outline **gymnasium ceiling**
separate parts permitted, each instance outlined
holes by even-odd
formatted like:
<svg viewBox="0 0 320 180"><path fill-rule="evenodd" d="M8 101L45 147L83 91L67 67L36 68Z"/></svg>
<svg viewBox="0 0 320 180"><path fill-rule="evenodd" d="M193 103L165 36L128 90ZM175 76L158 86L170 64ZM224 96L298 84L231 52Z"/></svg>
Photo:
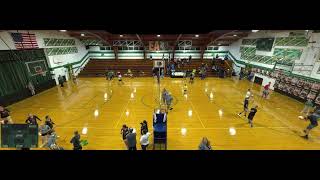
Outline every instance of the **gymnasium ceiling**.
<svg viewBox="0 0 320 180"><path fill-rule="evenodd" d="M107 31L101 30L68 30L66 33L73 37L80 39L92 39L101 40L104 44L108 46L112 45L112 42L118 40L132 40L141 41L145 45L147 45L149 41L168 41L170 46L175 46L179 40L192 40L192 46L202 47L211 46L224 46L229 45L237 40L247 36L252 30L217 30L204 34L160 34L159 33L160 37L156 36L159 34L117 34L111 33ZM81 36L82 33L85 36Z"/></svg>

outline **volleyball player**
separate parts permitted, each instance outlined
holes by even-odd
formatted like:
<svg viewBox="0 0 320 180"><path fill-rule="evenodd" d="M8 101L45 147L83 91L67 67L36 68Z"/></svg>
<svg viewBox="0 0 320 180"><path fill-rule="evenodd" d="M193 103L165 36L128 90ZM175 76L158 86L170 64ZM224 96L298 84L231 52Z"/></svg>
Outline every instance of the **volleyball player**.
<svg viewBox="0 0 320 180"><path fill-rule="evenodd" d="M190 78L189 83L191 83L191 85L194 81L195 73L194 71L190 74Z"/></svg>
<svg viewBox="0 0 320 180"><path fill-rule="evenodd" d="M246 96L244 97L248 98L253 97L252 92L251 94L251 89L248 89L246 93Z"/></svg>
<svg viewBox="0 0 320 180"><path fill-rule="evenodd" d="M165 101L168 94L168 91L164 88L162 92L162 101L164 105L165 103Z"/></svg>
<svg viewBox="0 0 320 180"><path fill-rule="evenodd" d="M304 137L306 139L310 138L309 137L309 134L311 130L318 126L318 122L317 122L320 118L320 114L319 110L318 110L314 112L310 115L305 118L307 121L307 118L310 122L310 123L304 131L302 131L306 134L303 136L301 137Z"/></svg>
<svg viewBox="0 0 320 180"><path fill-rule="evenodd" d="M118 84L124 84L122 80L122 76L120 72L118 72Z"/></svg>
<svg viewBox="0 0 320 180"><path fill-rule="evenodd" d="M76 132L75 130L73 138L70 140L70 143L74 144L73 145L73 150L82 150L82 147L80 141L80 135L77 130Z"/></svg>
<svg viewBox="0 0 320 180"><path fill-rule="evenodd" d="M13 122L10 115L10 111L2 106L0 106L0 111L1 123L6 124L13 124Z"/></svg>
<svg viewBox="0 0 320 180"><path fill-rule="evenodd" d="M245 117L246 117L248 110L249 102L249 98L246 97L244 101L244 110L237 115L240 116L243 112Z"/></svg>
<svg viewBox="0 0 320 180"><path fill-rule="evenodd" d="M51 129L44 121L43 126L42 124L39 128L39 132L41 136L43 146L45 144L46 144L48 136L51 130Z"/></svg>
<svg viewBox="0 0 320 180"><path fill-rule="evenodd" d="M250 112L248 116L248 122L250 125L252 129L253 126L253 119L257 111L258 106L256 105L255 107L251 108Z"/></svg>
<svg viewBox="0 0 320 180"><path fill-rule="evenodd" d="M45 121L46 125L47 125L51 128L49 129L53 129L53 125L55 124L49 116L48 115L45 117Z"/></svg>
<svg viewBox="0 0 320 180"><path fill-rule="evenodd" d="M38 125L37 120L41 121L41 119L35 115L31 114L29 114L27 120L25 122L28 124L34 125Z"/></svg>
<svg viewBox="0 0 320 180"><path fill-rule="evenodd" d="M167 108L168 110L172 110L174 108L171 107L173 98L172 97L171 93L167 93L169 94L166 96L166 102Z"/></svg>
<svg viewBox="0 0 320 180"><path fill-rule="evenodd" d="M246 115L248 111L248 109L250 97L254 97L253 96L251 93L251 89L248 89L245 96L244 105L244 111L240 112L238 115L239 117L242 113L246 113L244 115L246 118Z"/></svg>
<svg viewBox="0 0 320 180"><path fill-rule="evenodd" d="M188 88L186 84L185 83L183 88L184 92L184 95L187 94L187 90Z"/></svg>
<svg viewBox="0 0 320 180"><path fill-rule="evenodd" d="M149 132L148 131L148 125L146 120L145 120L141 123L139 124L141 124L141 128L140 131L141 135L143 135L143 131Z"/></svg>
<svg viewBox="0 0 320 180"><path fill-rule="evenodd" d="M124 124L121 129L121 132L122 138L125 144L127 149L128 149L128 144L126 136L129 134L129 128Z"/></svg>
<svg viewBox="0 0 320 180"><path fill-rule="evenodd" d="M262 97L266 99L269 93L269 90L271 83L270 81L268 84L264 86L264 88L263 92Z"/></svg>

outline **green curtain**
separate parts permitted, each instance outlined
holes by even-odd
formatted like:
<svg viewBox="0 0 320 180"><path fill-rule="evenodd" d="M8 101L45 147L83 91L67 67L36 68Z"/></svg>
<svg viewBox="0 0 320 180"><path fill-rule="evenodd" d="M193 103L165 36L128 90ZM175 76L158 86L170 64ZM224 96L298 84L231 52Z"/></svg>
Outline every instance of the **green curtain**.
<svg viewBox="0 0 320 180"><path fill-rule="evenodd" d="M40 75L36 75L32 76L28 71L27 67L25 63L31 61L44 60L48 68L48 66L45 55L43 49L39 49L35 50L26 50L4 51L0 51L0 96L4 96L18 92L25 88L29 80L35 85L45 83L51 79L50 71L48 70L45 76Z"/></svg>

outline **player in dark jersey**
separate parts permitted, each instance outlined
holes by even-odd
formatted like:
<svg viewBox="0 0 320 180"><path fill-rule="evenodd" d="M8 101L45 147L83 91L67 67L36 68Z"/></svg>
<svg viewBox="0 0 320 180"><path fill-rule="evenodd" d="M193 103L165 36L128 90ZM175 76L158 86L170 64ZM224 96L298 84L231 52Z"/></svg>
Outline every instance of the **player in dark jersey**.
<svg viewBox="0 0 320 180"><path fill-rule="evenodd" d="M248 122L252 128L253 126L253 119L257 111L258 106L256 105L255 107L251 108L251 109L248 116Z"/></svg>
<svg viewBox="0 0 320 180"><path fill-rule="evenodd" d="M25 121L27 124L38 125L37 120L41 121L41 119L35 115L31 114L29 114L27 120Z"/></svg>
<svg viewBox="0 0 320 180"><path fill-rule="evenodd" d="M10 116L10 111L2 106L0 106L0 117L1 123L6 124L13 124L12 120Z"/></svg>
<svg viewBox="0 0 320 180"><path fill-rule="evenodd" d="M55 124L49 116L47 115L45 118L45 124L49 126L51 130L52 128L53 130L53 125Z"/></svg>
<svg viewBox="0 0 320 180"><path fill-rule="evenodd" d="M122 80L122 76L120 72L116 73L118 74L118 84L124 84Z"/></svg>
<svg viewBox="0 0 320 180"><path fill-rule="evenodd" d="M310 115L305 118L305 120L309 120L310 122L310 123L304 131L302 131L306 134L305 135L301 137L305 137L303 138L307 139L309 138L309 134L312 129L318 126L318 122L317 122L320 118L320 111L318 111L320 110L316 111Z"/></svg>
<svg viewBox="0 0 320 180"><path fill-rule="evenodd" d="M126 136L129 134L129 128L124 124L121 129L122 138L128 150L128 144Z"/></svg>
<svg viewBox="0 0 320 180"><path fill-rule="evenodd" d="M190 75L190 78L189 83L193 84L194 80L195 74L193 71Z"/></svg>
<svg viewBox="0 0 320 180"><path fill-rule="evenodd" d="M244 110L237 115L240 116L243 112L245 117L246 117L248 110L249 102L249 98L246 97L244 101Z"/></svg>

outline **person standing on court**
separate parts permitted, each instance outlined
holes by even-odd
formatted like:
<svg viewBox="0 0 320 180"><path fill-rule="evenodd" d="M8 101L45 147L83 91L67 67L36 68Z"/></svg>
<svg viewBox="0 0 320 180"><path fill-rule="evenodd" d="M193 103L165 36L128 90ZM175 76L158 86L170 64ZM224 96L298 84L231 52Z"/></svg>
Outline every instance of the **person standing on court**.
<svg viewBox="0 0 320 180"><path fill-rule="evenodd" d="M128 150L137 150L136 145L136 130L132 128L129 128L129 133L126 137L128 144Z"/></svg>
<svg viewBox="0 0 320 180"><path fill-rule="evenodd" d="M168 91L164 88L162 92L162 101L165 105L166 98L168 94Z"/></svg>
<svg viewBox="0 0 320 180"><path fill-rule="evenodd" d="M51 132L51 133L48 134L48 138L46 146L51 149L56 149L54 148L58 147L56 143L57 137L57 135L53 129Z"/></svg>
<svg viewBox="0 0 320 180"><path fill-rule="evenodd" d="M183 88L184 92L184 96L185 95L187 94L187 90L188 90L187 84L184 84Z"/></svg>
<svg viewBox="0 0 320 180"><path fill-rule="evenodd" d="M44 145L47 143L48 135L50 134L51 130L51 129L46 123L45 121L43 124L43 126L42 124L39 128L39 132L41 136L43 146Z"/></svg>
<svg viewBox="0 0 320 180"><path fill-rule="evenodd" d="M165 100L167 107L168 110L172 110L174 108L171 107L173 99L173 98L171 94L172 93L168 93L166 97L166 100Z"/></svg>
<svg viewBox="0 0 320 180"><path fill-rule="evenodd" d="M142 150L147 150L147 148L149 144L149 136L152 134L150 133L146 130L143 130L142 135L140 139L140 142Z"/></svg>
<svg viewBox="0 0 320 180"><path fill-rule="evenodd" d="M148 131L148 125L146 120L144 120L141 124L140 122L141 126L141 131L140 129L141 135L143 135L143 131L149 132Z"/></svg>
<svg viewBox="0 0 320 180"><path fill-rule="evenodd" d="M27 85L27 87L30 91L32 96L36 95L35 94L35 89L31 81L29 81Z"/></svg>
<svg viewBox="0 0 320 180"><path fill-rule="evenodd" d="M62 76L60 75L59 74L58 80L61 87L65 87L64 86L63 82L64 84L64 80Z"/></svg>
<svg viewBox="0 0 320 180"><path fill-rule="evenodd" d="M248 89L246 93L246 94L245 98L249 98L253 97L252 92L251 94L251 89Z"/></svg>
<svg viewBox="0 0 320 180"><path fill-rule="evenodd" d="M129 134L129 130L127 126L124 124L121 129L122 138L125 144L127 149L128 149L127 135Z"/></svg>
<svg viewBox="0 0 320 180"><path fill-rule="evenodd" d="M246 117L248 110L250 97L254 97L253 96L251 93L251 89L248 89L245 96L244 105L244 110L237 115L240 116L243 112L245 117Z"/></svg>
<svg viewBox="0 0 320 180"><path fill-rule="evenodd" d="M257 111L258 106L256 105L255 107L251 108L250 112L248 116L248 124L249 122L251 129L253 126L253 119Z"/></svg>
<svg viewBox="0 0 320 180"><path fill-rule="evenodd" d="M199 150L212 150L212 148L210 144L210 141L205 137L203 137L201 142L199 146Z"/></svg>
<svg viewBox="0 0 320 180"><path fill-rule="evenodd" d="M309 134L311 130L318 126L318 122L320 118L320 114L319 110L318 110L314 112L310 115L305 118L305 120L309 120L310 122L310 123L307 127L303 132L306 134L303 136L302 137L306 139L309 139Z"/></svg>
<svg viewBox="0 0 320 180"><path fill-rule="evenodd" d="M313 106L312 98L311 100L309 97L305 103L304 109L300 112L300 114L304 114L308 115L311 110L312 110Z"/></svg>
<svg viewBox="0 0 320 180"><path fill-rule="evenodd" d="M10 115L10 111L2 106L0 106L0 112L1 122L4 124L13 124L13 122Z"/></svg>
<svg viewBox="0 0 320 180"><path fill-rule="evenodd" d="M28 117L25 122L28 124L34 125L38 125L37 120L41 121L41 120L38 116L31 114L29 114Z"/></svg>
<svg viewBox="0 0 320 180"><path fill-rule="evenodd" d="M47 115L45 118L45 124L49 126L51 130L52 128L53 130L53 125L55 124L49 116Z"/></svg>
<svg viewBox="0 0 320 180"><path fill-rule="evenodd" d="M271 82L268 83L268 84L264 86L264 88L263 92L262 97L266 99L269 93L269 89L270 89Z"/></svg>
<svg viewBox="0 0 320 180"><path fill-rule="evenodd" d="M82 150L82 147L80 141L80 135L77 130L76 132L75 130L73 138L70 140L70 143L74 144L73 145L73 150Z"/></svg>

